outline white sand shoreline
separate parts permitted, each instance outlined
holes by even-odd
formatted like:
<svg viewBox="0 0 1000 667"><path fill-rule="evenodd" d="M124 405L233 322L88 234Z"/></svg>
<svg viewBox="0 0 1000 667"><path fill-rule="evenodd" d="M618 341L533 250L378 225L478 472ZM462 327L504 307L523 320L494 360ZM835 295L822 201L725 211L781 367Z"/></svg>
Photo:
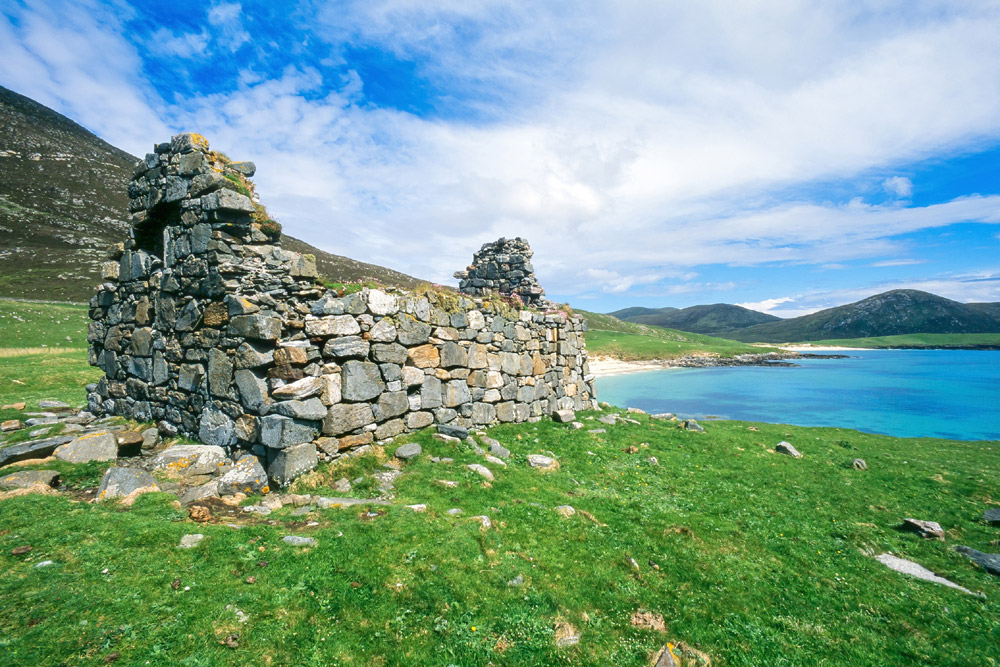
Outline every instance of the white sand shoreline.
<svg viewBox="0 0 1000 667"><path fill-rule="evenodd" d="M838 346L817 346L806 344L800 344L798 345L782 345L777 347L783 350L795 352L828 352L851 351L867 351L871 348L848 347Z"/></svg>
<svg viewBox="0 0 1000 667"><path fill-rule="evenodd" d="M589 358L589 365L590 373L598 377L655 370L659 370L670 367L668 361L627 361L601 356L597 356Z"/></svg>

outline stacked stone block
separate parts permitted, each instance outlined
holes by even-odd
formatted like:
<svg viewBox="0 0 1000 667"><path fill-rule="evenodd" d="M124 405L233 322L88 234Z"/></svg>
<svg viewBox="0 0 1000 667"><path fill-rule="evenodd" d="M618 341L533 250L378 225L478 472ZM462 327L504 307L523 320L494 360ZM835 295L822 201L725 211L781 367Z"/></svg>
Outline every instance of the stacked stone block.
<svg viewBox="0 0 1000 667"><path fill-rule="evenodd" d="M544 296L544 292L534 275L534 270L531 261L533 254L528 242L518 237L512 240L501 238L495 242L484 244L474 256L472 264L464 271L458 271L453 275L460 280L459 288L461 292L474 296L487 296L495 294L518 297L524 306L544 308L549 305Z"/></svg>
<svg viewBox="0 0 1000 667"><path fill-rule="evenodd" d="M498 301L431 292L420 294L371 290L341 296L318 285L314 260L281 248L280 239L265 232L254 213L256 203L237 188L254 171L252 163L231 163L218 157L198 135L180 135L159 146L138 165L129 189L134 229L104 268L105 281L91 303L90 362L106 373L100 382L87 388L90 411L156 422L163 433L182 433L227 449L235 457L249 449L265 464L271 477L280 485L316 465L317 458L337 458L352 449L436 424L470 427L540 418L558 409L592 407L594 398L593 378L588 371L583 319L560 312L546 313L515 309Z"/></svg>

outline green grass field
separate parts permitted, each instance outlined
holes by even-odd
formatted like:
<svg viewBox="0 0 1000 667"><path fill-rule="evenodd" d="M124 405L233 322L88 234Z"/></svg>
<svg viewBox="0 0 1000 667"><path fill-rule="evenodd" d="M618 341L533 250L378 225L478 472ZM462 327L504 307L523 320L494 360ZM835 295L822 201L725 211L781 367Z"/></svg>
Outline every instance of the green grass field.
<svg viewBox="0 0 1000 667"><path fill-rule="evenodd" d="M1000 349L1000 334L910 334L903 335L848 339L833 339L807 342L811 345L820 346L826 345L865 348L919 348L936 349L987 348Z"/></svg>
<svg viewBox="0 0 1000 667"><path fill-rule="evenodd" d="M633 415L638 424L601 425L596 412L579 414L586 427L578 431L552 422L499 426L488 431L513 453L507 469L487 462L497 479L490 484L463 465L484 462L468 445L437 443L426 431L406 437L423 445L424 455L403 467L393 505L321 510L298 516L288 506L265 518L242 514L207 524L194 524L168 494L143 495L132 508L81 501L83 491L95 488L109 463L29 465L62 472L66 494L0 496L0 654L4 665L508 665L645 665L667 641L700 650L719 665L995 665L1000 658L1000 582L953 549L959 544L994 553L1000 545L1000 529L981 522L982 510L1000 505L1000 443L902 439L839 429L706 421L704 434L679 430L676 424ZM0 366L0 387L21 376L38 395L80 403L87 367L82 350L6 356L21 366ZM373 476L392 455L379 449L373 455L322 468L296 482L295 492L332 495L336 478L358 479L352 495L368 498L376 492ZM45 324L44 344L82 335L86 311L28 304L3 304L3 313ZM890 571L871 556L892 551L985 596L985 600ZM939 521L948 534L945 541L927 541L897 528L906 516ZM527 454L554 452L561 468L547 474L526 465ZM31 328L0 318L17 347L32 347ZM663 617L663 631L632 624L637 611ZM772 451L781 439L793 443L805 456L796 460ZM314 537L314 548L290 547L281 541L286 534ZM46 359L58 361L47 384L31 380ZM194 549L176 548L182 534L203 533L206 539ZM580 634L576 645L556 646L557 627ZM867 472L849 467L857 456L868 461ZM554 510L563 504L577 509L568 519ZM489 515L493 528L483 530L475 515ZM454 464L431 463L430 456L452 456ZM404 507L426 503L426 513Z"/></svg>
<svg viewBox="0 0 1000 667"><path fill-rule="evenodd" d="M75 405L84 405L85 399L84 385L98 380L101 372L87 364L87 328L89 321L86 306L51 303L24 302L0 300L0 405L24 401L36 406L39 399L56 399Z"/></svg>
<svg viewBox="0 0 1000 667"><path fill-rule="evenodd" d="M762 347L710 336L621 321L609 315L576 310L579 314L583 315L588 324L587 345L589 354L607 356L628 361L669 359L697 355L708 355L727 357L743 354L760 354L777 350L777 348Z"/></svg>

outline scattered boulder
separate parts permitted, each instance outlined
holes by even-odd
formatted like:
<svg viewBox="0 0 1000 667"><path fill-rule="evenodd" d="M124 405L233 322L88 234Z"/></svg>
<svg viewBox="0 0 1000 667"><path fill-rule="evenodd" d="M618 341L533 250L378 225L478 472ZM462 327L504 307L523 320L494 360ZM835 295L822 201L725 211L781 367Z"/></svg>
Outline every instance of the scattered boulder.
<svg viewBox="0 0 1000 667"><path fill-rule="evenodd" d="M215 445L178 444L165 449L154 457L150 463L151 469L165 472L168 476L183 479L187 479L203 475L211 475L230 462L223 449Z"/></svg>
<svg viewBox="0 0 1000 667"><path fill-rule="evenodd" d="M800 458L803 456L796 448L786 441L780 441L775 447L775 452L791 456L794 458Z"/></svg>
<svg viewBox="0 0 1000 667"><path fill-rule="evenodd" d="M485 531L491 529L493 525L491 519L487 516L483 515L471 516L470 519L478 521L480 524L480 530Z"/></svg>
<svg viewBox="0 0 1000 667"><path fill-rule="evenodd" d="M178 548L192 548L198 545L204 538L204 534L185 534L181 539Z"/></svg>
<svg viewBox="0 0 1000 667"><path fill-rule="evenodd" d="M347 493L351 491L352 487L350 481L346 478L340 478L333 483L332 488L336 491L340 493Z"/></svg>
<svg viewBox="0 0 1000 667"><path fill-rule="evenodd" d="M30 488L34 486L57 487L60 480L60 472L49 470L26 470L13 473L0 478L0 490L10 490L24 488Z"/></svg>
<svg viewBox="0 0 1000 667"><path fill-rule="evenodd" d="M575 645L579 643L581 636L579 631L571 624L564 622L556 622L554 630L554 635L556 646L561 647L566 647Z"/></svg>
<svg viewBox="0 0 1000 667"><path fill-rule="evenodd" d="M417 443L408 443L402 445L395 450L394 455L397 458L406 461L408 461L417 457L422 453L422 447Z"/></svg>
<svg viewBox="0 0 1000 667"><path fill-rule="evenodd" d="M22 422L18 419L11 419L1 422L0 423L0 431L5 432L9 432L19 430L24 426Z"/></svg>
<svg viewBox="0 0 1000 667"><path fill-rule="evenodd" d="M217 492L221 495L230 495L236 493L252 494L265 493L269 491L267 474L257 457L246 453L224 474L217 480Z"/></svg>
<svg viewBox="0 0 1000 667"><path fill-rule="evenodd" d="M533 454L527 456L527 461L530 466L545 471L552 471L559 468L559 463L553 458L546 456L537 454Z"/></svg>
<svg viewBox="0 0 1000 667"><path fill-rule="evenodd" d="M575 410L569 409L560 409L562 410L557 410L552 413L552 417L555 422L562 423L568 423L573 422L576 418Z"/></svg>
<svg viewBox="0 0 1000 667"><path fill-rule="evenodd" d="M67 403L55 400L40 400L39 403L39 409L66 409L71 407Z"/></svg>
<svg viewBox="0 0 1000 667"><path fill-rule="evenodd" d="M491 455L487 455L484 457L487 462L506 468L507 464L503 460Z"/></svg>
<svg viewBox="0 0 1000 667"><path fill-rule="evenodd" d="M671 421L676 419L676 415L673 413L659 413L650 415L650 419L659 420Z"/></svg>
<svg viewBox="0 0 1000 667"><path fill-rule="evenodd" d="M105 461L117 459L118 453L118 443L114 433L107 431L98 432L84 435L56 448L53 453L58 459L72 463L84 463L92 461Z"/></svg>
<svg viewBox="0 0 1000 667"><path fill-rule="evenodd" d="M554 508L556 513L565 518L568 518L576 514L576 509L569 505L562 505Z"/></svg>
<svg viewBox="0 0 1000 667"><path fill-rule="evenodd" d="M955 550L966 555L974 562L989 573L1000 577L1000 554L992 554L981 552L966 546L956 546Z"/></svg>
<svg viewBox="0 0 1000 667"><path fill-rule="evenodd" d="M19 461L45 458L51 455L60 446L73 441L73 436L55 436L55 437L32 441L0 448L0 467Z"/></svg>
<svg viewBox="0 0 1000 667"><path fill-rule="evenodd" d="M138 456L141 452L141 446L143 442L143 437L139 432L126 430L115 433L119 448L118 452L120 456Z"/></svg>
<svg viewBox="0 0 1000 667"><path fill-rule="evenodd" d="M504 447L495 439L485 436L481 436L480 438L483 444L487 446L491 454L497 457L505 460L510 458L510 451Z"/></svg>
<svg viewBox="0 0 1000 667"><path fill-rule="evenodd" d="M901 527L904 531L917 533L922 537L926 539L935 539L944 540L944 532L941 526L937 522L905 518Z"/></svg>
<svg viewBox="0 0 1000 667"><path fill-rule="evenodd" d="M297 536L293 535L283 536L282 541L286 544L297 547L313 547L317 544L315 538Z"/></svg>
<svg viewBox="0 0 1000 667"><path fill-rule="evenodd" d="M888 553L876 556L876 559L891 569L895 571L927 581L947 586L961 591L971 595L976 595L972 591L946 579L937 575L915 562L895 556Z"/></svg>
<svg viewBox="0 0 1000 667"><path fill-rule="evenodd" d="M151 427L141 432L142 442L140 449L140 453L144 456L150 456L156 453L161 442L158 429L155 427Z"/></svg>
<svg viewBox="0 0 1000 667"><path fill-rule="evenodd" d="M96 500L100 501L115 498L122 498L127 500L132 500L139 495L146 493L159 491L160 489L153 477L148 472L136 468L120 467L111 467L105 472L97 493Z"/></svg>
<svg viewBox="0 0 1000 667"><path fill-rule="evenodd" d="M27 407L25 402L16 402L18 403L7 404L0 406L0 409L7 410L16 410L18 411L23 410Z"/></svg>
<svg viewBox="0 0 1000 667"><path fill-rule="evenodd" d="M983 516L984 521L992 525L1000 525L1000 508L991 508L984 511Z"/></svg>
<svg viewBox="0 0 1000 667"><path fill-rule="evenodd" d="M864 459L856 458L852 460L851 466L856 470L862 471L868 469L867 463Z"/></svg>
<svg viewBox="0 0 1000 667"><path fill-rule="evenodd" d="M490 470L484 466L480 464L469 464L465 467L478 474L484 478L489 481L494 481L495 478Z"/></svg>
<svg viewBox="0 0 1000 667"><path fill-rule="evenodd" d="M447 424L439 424L436 431L440 434L463 440L469 436L469 432L466 428L459 426Z"/></svg>
<svg viewBox="0 0 1000 667"><path fill-rule="evenodd" d="M664 619L662 615L646 611L636 611L631 618L631 625L638 628L654 630L660 632L665 632L666 628Z"/></svg>
<svg viewBox="0 0 1000 667"><path fill-rule="evenodd" d="M315 444L311 442L307 442L280 449L268 469L269 476L280 486L285 486L302 474L314 469L318 464L318 456Z"/></svg>
<svg viewBox="0 0 1000 667"><path fill-rule="evenodd" d="M182 505L187 506L203 499L219 497L219 482L215 480L202 485L190 487L182 491L178 498Z"/></svg>
<svg viewBox="0 0 1000 667"><path fill-rule="evenodd" d="M617 414L609 414L607 415L603 415L597 419L598 421L609 426L613 426L617 424L618 418Z"/></svg>
<svg viewBox="0 0 1000 667"><path fill-rule="evenodd" d="M695 432L704 432L704 428L695 420L691 419L692 420L686 420L681 423L681 427L685 430Z"/></svg>

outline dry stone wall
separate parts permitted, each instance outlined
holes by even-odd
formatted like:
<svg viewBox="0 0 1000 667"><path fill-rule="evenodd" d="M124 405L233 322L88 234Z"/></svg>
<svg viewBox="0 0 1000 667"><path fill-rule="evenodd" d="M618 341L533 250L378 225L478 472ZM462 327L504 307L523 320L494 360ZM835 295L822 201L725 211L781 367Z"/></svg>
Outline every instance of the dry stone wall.
<svg viewBox="0 0 1000 667"><path fill-rule="evenodd" d="M550 306L544 295L544 291L535 277L531 261L533 253L527 241L519 237L514 239L501 238L494 242L484 244L479 251L474 254L473 261L464 271L455 272L454 277L460 280L459 288L461 292L474 296L487 296L493 294L500 294L514 297L524 305L532 307L543 308Z"/></svg>
<svg viewBox="0 0 1000 667"><path fill-rule="evenodd" d="M129 190L133 227L129 238L104 266L105 282L91 302L90 363L105 371L100 382L87 388L90 411L156 422L163 433L183 433L238 455L244 449L258 456L275 482L282 485L315 465L318 458L336 458L356 448L436 424L459 429L540 418L556 410L590 408L594 400L593 377L589 375L582 318L564 313L514 309L497 297L474 298L443 292L408 293L368 289L342 296L319 285L312 258L284 250L272 223L263 215L248 177L254 175L253 163L233 163L213 151L201 136L185 134L159 145L137 165Z"/></svg>

